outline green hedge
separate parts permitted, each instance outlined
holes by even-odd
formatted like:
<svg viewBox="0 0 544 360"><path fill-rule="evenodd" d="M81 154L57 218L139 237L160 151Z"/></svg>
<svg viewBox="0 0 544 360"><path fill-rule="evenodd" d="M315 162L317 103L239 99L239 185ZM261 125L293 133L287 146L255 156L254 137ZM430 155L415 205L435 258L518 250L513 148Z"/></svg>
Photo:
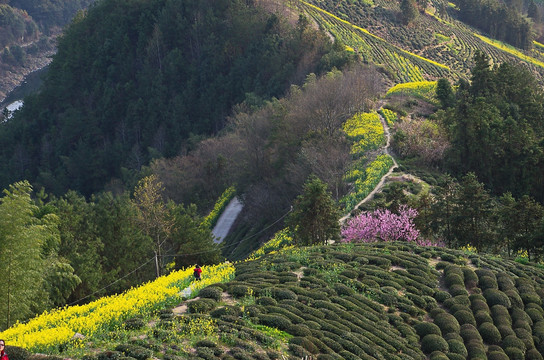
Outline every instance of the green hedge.
<svg viewBox="0 0 544 360"><path fill-rule="evenodd" d="M425 354L429 354L435 351L447 352L449 347L446 341L442 336L435 334L427 334L422 338L421 343L421 349Z"/></svg>

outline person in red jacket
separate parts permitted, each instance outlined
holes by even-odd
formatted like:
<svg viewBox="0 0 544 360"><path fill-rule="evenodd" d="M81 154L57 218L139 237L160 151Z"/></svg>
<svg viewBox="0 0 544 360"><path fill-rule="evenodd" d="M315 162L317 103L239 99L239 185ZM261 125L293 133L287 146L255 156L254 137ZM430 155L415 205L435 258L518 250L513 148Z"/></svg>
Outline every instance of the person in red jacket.
<svg viewBox="0 0 544 360"><path fill-rule="evenodd" d="M202 270L198 264L195 267L194 272L194 276L197 281L199 281L201 280L201 276ZM0 359L0 360L4 360L2 359Z"/></svg>
<svg viewBox="0 0 544 360"><path fill-rule="evenodd" d="M5 342L4 340L0 340L0 360L9 360L8 356L5 352Z"/></svg>

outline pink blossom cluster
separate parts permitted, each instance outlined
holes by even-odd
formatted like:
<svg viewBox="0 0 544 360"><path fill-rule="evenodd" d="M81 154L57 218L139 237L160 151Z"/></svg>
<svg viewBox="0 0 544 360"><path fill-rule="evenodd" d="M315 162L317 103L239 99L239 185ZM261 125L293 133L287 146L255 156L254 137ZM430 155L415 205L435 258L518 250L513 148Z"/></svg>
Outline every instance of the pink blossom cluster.
<svg viewBox="0 0 544 360"><path fill-rule="evenodd" d="M415 227L413 220L418 214L417 210L410 208L403 204L399 209L399 213L395 214L388 210L379 209L372 212L364 212L349 220L346 226L342 230L342 242L373 242L381 240L384 241L417 241L420 232Z"/></svg>

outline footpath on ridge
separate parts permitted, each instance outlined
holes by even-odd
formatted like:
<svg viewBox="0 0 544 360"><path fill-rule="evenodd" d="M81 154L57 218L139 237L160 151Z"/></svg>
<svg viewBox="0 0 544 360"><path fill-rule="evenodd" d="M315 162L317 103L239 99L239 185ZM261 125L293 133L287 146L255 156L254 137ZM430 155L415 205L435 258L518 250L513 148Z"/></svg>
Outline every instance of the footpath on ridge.
<svg viewBox="0 0 544 360"><path fill-rule="evenodd" d="M391 138L389 126L383 117L378 110L379 117L383 127L386 140L386 144L383 150L383 152L391 157L393 161L393 165L385 175L383 175L379 182L373 190L362 200L356 205L352 211L357 209L363 204L367 202L372 199L375 194L382 188L386 180L393 172L398 166L397 162L390 152L390 138ZM348 218L349 219L351 215L351 211L347 214L338 220L342 226Z"/></svg>

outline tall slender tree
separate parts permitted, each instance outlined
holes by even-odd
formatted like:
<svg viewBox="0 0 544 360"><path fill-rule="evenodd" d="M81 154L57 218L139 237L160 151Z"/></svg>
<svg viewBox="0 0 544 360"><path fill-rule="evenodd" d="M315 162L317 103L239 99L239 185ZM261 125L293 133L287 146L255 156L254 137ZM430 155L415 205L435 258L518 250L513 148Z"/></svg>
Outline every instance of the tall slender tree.
<svg viewBox="0 0 544 360"><path fill-rule="evenodd" d="M304 186L303 193L296 198L293 211L287 219L287 223L294 233L295 242L300 245L322 244L326 244L328 240L334 240L339 238L340 232L339 218L340 214L338 207L327 188L327 185L314 175L311 175Z"/></svg>
<svg viewBox="0 0 544 360"><path fill-rule="evenodd" d="M36 298L43 288L46 263L42 254L43 246L53 237L57 236L55 230L56 225L54 216L48 215L39 220L34 214L37 210L37 206L31 200L32 187L28 182L24 181L13 184L4 193L4 197L0 199L0 272L2 276L2 296L0 296L0 315L2 320L0 328L7 328L18 320L25 320L34 313Z"/></svg>

